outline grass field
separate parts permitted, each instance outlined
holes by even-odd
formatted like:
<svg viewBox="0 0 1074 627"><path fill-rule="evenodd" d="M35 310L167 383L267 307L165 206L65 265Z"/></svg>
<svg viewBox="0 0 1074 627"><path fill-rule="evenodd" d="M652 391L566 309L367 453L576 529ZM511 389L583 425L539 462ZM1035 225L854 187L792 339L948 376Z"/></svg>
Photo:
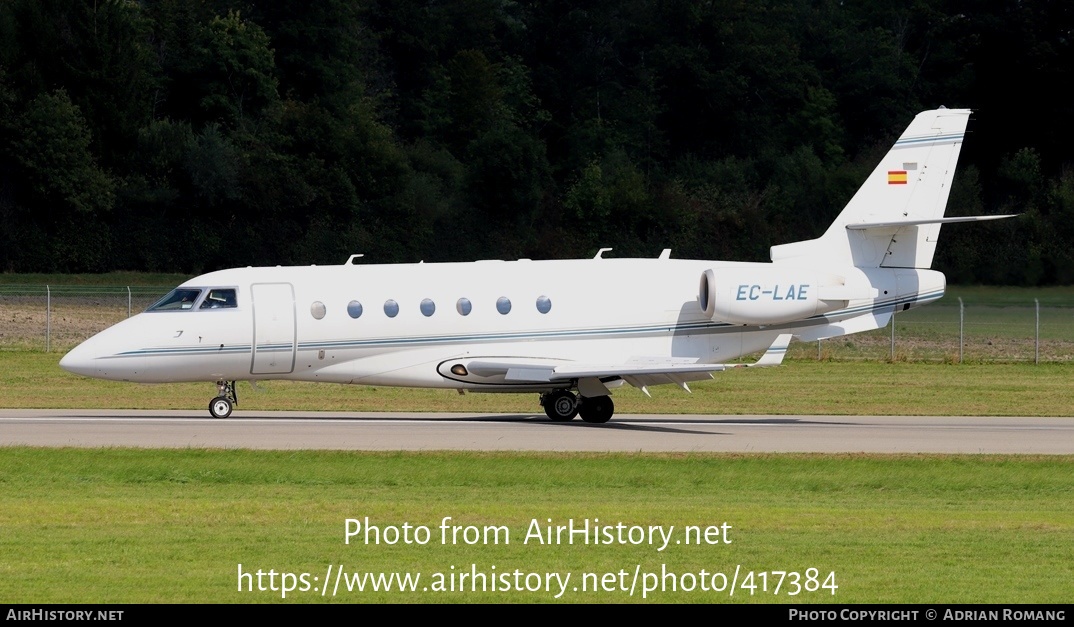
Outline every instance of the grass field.
<svg viewBox="0 0 1074 627"><path fill-rule="evenodd" d="M708 455L590 455L84 450L0 449L0 598L12 603L303 602L535 602L1069 603L1074 570L1074 460L1068 457ZM531 525L543 526L585 524L664 529L670 541L632 541L596 544L523 542ZM348 573L421 573L414 592L357 590L320 594L329 564ZM474 591L456 579L454 591L434 592L436 574L470 573L473 569L486 574L520 572L536 590ZM379 529L427 526L428 543L365 543L361 534L345 544L346 519L366 519ZM269 590L268 571L308 575L305 592L296 577L290 594ZM452 525L475 528L466 546L464 533L443 544L439 524L450 515ZM722 528L701 543L685 544L687 526ZM774 571L801 572L797 596L789 578L776 595ZM239 579L238 564L247 572L263 571L265 591ZM557 582L545 589L545 572L571 577L562 597ZM739 575L733 596L717 573L731 580L737 567ZM474 535L486 527L504 527L499 537ZM816 569L811 592L804 590L811 567ZM628 591L637 572L634 596Z"/></svg>
<svg viewBox="0 0 1074 627"><path fill-rule="evenodd" d="M813 414L856 415L999 415L1068 416L1074 414L1074 366L1063 364L963 364L812 361L792 358L778 368L737 369L715 374L713 381L691 383L689 394L674 386L654 386L651 399L628 385L613 392L618 413ZM209 383L148 385L86 379L58 369L59 354L4 350L0 354L0 408L24 408L204 409L216 388ZM536 394L459 394L453 390L423 390L278 381L261 382L256 392L246 383L239 384L239 410L360 411L432 411L540 413Z"/></svg>

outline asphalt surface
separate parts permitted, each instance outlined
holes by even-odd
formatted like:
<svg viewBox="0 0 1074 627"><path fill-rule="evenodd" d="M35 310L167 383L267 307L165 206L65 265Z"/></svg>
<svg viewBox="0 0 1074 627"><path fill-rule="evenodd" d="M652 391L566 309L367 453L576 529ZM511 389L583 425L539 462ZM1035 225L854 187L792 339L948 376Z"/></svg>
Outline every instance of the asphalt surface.
<svg viewBox="0 0 1074 627"><path fill-rule="evenodd" d="M541 414L503 414L280 412L235 412L227 420L215 420L202 411L67 410L0 410L0 446L290 449L385 450L733 452L869 453L1074 454L1074 418L1004 417L845 416L616 415L609 423L594 426L583 422L553 423Z"/></svg>

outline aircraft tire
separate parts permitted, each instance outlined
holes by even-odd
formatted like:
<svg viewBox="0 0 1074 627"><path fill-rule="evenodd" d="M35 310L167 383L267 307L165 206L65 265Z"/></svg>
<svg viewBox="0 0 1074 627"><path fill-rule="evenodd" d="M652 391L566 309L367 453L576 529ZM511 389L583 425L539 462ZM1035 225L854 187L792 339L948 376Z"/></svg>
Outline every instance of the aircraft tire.
<svg viewBox="0 0 1074 627"><path fill-rule="evenodd" d="M579 411L583 421L593 424L600 424L608 422L611 418L614 412L614 404L610 396L598 396L594 397L586 397L581 400Z"/></svg>
<svg viewBox="0 0 1074 627"><path fill-rule="evenodd" d="M225 419L229 417L233 409L233 405L230 399L224 396L220 396L210 400L209 411L214 418L221 419Z"/></svg>
<svg viewBox="0 0 1074 627"><path fill-rule="evenodd" d="M572 420L578 413L579 404L574 394L567 390L559 390L547 394L543 397L542 402L546 415L554 422L567 422Z"/></svg>

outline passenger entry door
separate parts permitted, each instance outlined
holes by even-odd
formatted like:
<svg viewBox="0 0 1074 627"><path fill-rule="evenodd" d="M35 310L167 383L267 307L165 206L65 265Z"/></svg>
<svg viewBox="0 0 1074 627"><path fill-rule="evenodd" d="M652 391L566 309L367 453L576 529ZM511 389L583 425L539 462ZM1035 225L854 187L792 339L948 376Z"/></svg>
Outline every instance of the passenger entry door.
<svg viewBox="0 0 1074 627"><path fill-rule="evenodd" d="M294 370L296 347L296 319L293 286L287 283L252 284L251 290L253 313L253 336L251 374L289 374Z"/></svg>

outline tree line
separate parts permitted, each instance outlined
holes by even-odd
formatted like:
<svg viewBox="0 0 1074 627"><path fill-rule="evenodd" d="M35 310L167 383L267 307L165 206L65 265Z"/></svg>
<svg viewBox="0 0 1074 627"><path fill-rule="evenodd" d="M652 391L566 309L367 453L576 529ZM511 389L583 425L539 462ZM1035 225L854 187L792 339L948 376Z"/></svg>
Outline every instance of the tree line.
<svg viewBox="0 0 1074 627"><path fill-rule="evenodd" d="M1074 8L1063 2L912 0L906 3L781 0L452 1L232 0L0 0L0 270L19 272L95 272L119 269L193 273L236 265L341 263L354 252L373 262L588 257L599 247L614 247L614 255L654 257L665 247L676 257L765 261L770 245L819 236L917 111L941 106L974 108L947 214L1019 213L1017 220L944 228L936 264L952 281L1031 285L1074 281L1074 178L1068 144L1074 132L1074 103L1060 95L1074 74Z"/></svg>

